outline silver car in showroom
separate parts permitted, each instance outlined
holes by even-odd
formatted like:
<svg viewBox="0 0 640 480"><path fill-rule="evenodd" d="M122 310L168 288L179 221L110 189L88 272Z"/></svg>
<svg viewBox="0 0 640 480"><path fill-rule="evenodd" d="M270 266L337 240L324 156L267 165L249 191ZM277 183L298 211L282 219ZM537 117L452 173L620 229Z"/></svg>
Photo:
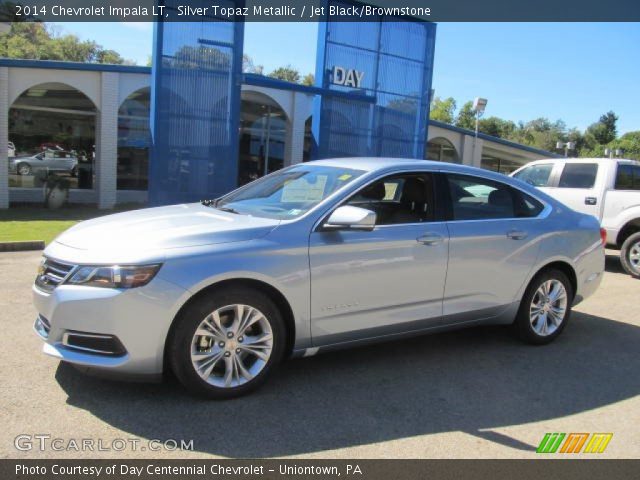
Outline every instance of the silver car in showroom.
<svg viewBox="0 0 640 480"><path fill-rule="evenodd" d="M545 344L557 337L567 325L572 306L593 293L601 283L604 267L603 237L596 218L575 212L526 183L496 173L465 166L418 160L366 158L344 158L298 164L265 176L216 200L131 211L82 222L63 233L46 248L32 292L38 313L34 329L45 340L44 352L88 371L138 378L159 377L170 369L190 392L211 398L227 398L246 393L260 386L284 357L313 355L321 351L466 326L505 324L527 343Z"/></svg>

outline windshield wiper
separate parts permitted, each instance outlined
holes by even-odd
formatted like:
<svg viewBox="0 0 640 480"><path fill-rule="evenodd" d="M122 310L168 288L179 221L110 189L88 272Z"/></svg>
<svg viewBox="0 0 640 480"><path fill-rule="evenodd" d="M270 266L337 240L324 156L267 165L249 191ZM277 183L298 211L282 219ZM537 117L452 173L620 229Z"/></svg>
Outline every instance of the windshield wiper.
<svg viewBox="0 0 640 480"><path fill-rule="evenodd" d="M213 207L215 208L222 211L240 215L241 213L238 211L230 207Z"/></svg>

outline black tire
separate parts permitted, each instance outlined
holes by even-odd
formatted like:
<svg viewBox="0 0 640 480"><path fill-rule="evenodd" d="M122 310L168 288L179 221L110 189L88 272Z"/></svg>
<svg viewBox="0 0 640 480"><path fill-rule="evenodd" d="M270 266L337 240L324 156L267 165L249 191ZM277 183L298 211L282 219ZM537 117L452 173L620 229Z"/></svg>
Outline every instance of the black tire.
<svg viewBox="0 0 640 480"><path fill-rule="evenodd" d="M636 267L632 264L630 256L632 252L636 247L640 249L640 232L636 232L627 238L624 242L621 248L620 254L620 258L622 266L626 273L637 279L640 279L640 266Z"/></svg>
<svg viewBox="0 0 640 480"><path fill-rule="evenodd" d="M78 172L78 168L79 167L75 166L71 169L70 174L70 176L73 177L77 177Z"/></svg>
<svg viewBox="0 0 640 480"><path fill-rule="evenodd" d="M276 305L266 294L251 288L230 286L209 295L204 295L190 303L177 317L168 344L168 358L170 367L177 378L188 391L195 395L216 400L227 399L242 396L255 390L262 385L284 357L286 341L286 329L281 313ZM207 316L218 309L235 304L248 305L260 311L268 321L273 337L271 355L261 371L252 379L241 385L230 387L221 387L213 385L202 378L196 371L191 359L192 340L199 325Z"/></svg>
<svg viewBox="0 0 640 480"><path fill-rule="evenodd" d="M524 342L535 345L541 345L550 343L561 334L569 321L571 315L574 293L572 285L568 278L562 271L550 268L540 272L532 279L523 296L513 327L515 333ZM562 283L565 289L567 297L567 303L564 317L553 333L544 336L539 334L535 331L530 318L530 310L534 297L540 286L550 280L556 280Z"/></svg>
<svg viewBox="0 0 640 480"><path fill-rule="evenodd" d="M26 163L22 162L17 165L16 170L17 174L20 175L30 175L32 171L32 169L30 165ZM24 169L24 173L20 171L22 170L20 169Z"/></svg>

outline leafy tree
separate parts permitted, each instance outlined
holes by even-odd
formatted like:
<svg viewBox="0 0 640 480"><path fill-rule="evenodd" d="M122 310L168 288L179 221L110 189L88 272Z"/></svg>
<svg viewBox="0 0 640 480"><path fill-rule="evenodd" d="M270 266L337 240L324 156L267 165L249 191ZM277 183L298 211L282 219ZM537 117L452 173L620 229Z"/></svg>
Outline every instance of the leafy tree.
<svg viewBox="0 0 640 480"><path fill-rule="evenodd" d="M600 117L599 121L589 126L587 132L591 134L597 143L601 145L605 145L616 139L617 135L617 124L618 117L614 112L610 111Z"/></svg>
<svg viewBox="0 0 640 480"><path fill-rule="evenodd" d="M450 124L454 124L454 118L456 107L456 101L451 97L444 99L439 98L441 97L435 97L432 103L430 111L430 119Z"/></svg>
<svg viewBox="0 0 640 480"><path fill-rule="evenodd" d="M69 34L61 35L58 30L44 23L36 22L12 22L8 32L0 34L0 56L10 58L70 61L88 63L111 63L120 64L133 62L126 61L116 52L112 50L107 50L92 40L80 40L77 36Z"/></svg>
<svg viewBox="0 0 640 480"><path fill-rule="evenodd" d="M315 84L315 77L313 73L309 73L303 77L302 80L302 85L310 86L314 86Z"/></svg>
<svg viewBox="0 0 640 480"><path fill-rule="evenodd" d="M474 110L472 101L468 101L463 105L458 114L455 121L455 125L461 128L471 129L474 130L475 128L475 123L476 115Z"/></svg>
<svg viewBox="0 0 640 480"><path fill-rule="evenodd" d="M269 77L278 79L293 83L300 83L300 73L294 68L290 65L286 65L288 66L280 67L268 74Z"/></svg>

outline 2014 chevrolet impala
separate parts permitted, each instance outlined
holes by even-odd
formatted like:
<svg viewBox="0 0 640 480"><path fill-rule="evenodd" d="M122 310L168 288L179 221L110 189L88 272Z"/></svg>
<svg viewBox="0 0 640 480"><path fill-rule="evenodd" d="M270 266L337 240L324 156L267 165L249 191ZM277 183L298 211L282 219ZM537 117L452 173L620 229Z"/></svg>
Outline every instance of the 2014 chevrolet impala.
<svg viewBox="0 0 640 480"><path fill-rule="evenodd" d="M65 232L47 247L33 289L38 315L34 329L45 340L44 352L87 369L131 376L157 376L170 369L191 392L216 399L241 395L261 385L284 356L309 356L326 349L480 324L509 324L524 341L539 345L555 339L567 325L572 306L597 290L604 268L603 236L596 218L575 212L523 182L483 170L451 164L415 160L351 158L312 162L288 167L238 189L214 201L139 210L83 222Z"/></svg>

